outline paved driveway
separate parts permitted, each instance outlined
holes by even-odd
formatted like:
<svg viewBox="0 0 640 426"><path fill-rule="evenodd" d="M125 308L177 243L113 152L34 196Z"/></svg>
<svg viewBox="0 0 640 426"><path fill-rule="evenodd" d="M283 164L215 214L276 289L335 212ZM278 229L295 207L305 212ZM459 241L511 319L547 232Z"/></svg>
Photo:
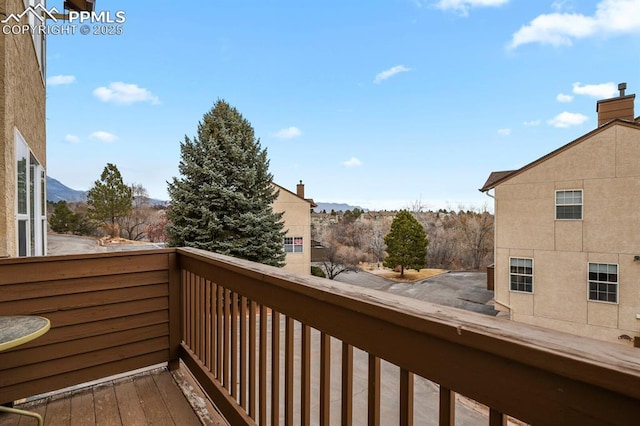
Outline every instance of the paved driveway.
<svg viewBox="0 0 640 426"><path fill-rule="evenodd" d="M346 272L337 276L334 280L372 289L384 291L420 300L494 316L498 313L493 308L493 291L486 290L486 272L451 272L411 283L398 283L364 271L358 272Z"/></svg>

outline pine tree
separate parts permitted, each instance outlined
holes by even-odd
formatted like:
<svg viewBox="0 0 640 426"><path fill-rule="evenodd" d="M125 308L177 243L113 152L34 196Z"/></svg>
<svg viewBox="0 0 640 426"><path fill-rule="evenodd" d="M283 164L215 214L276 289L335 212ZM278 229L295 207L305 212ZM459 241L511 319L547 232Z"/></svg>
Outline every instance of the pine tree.
<svg viewBox="0 0 640 426"><path fill-rule="evenodd" d="M392 268L399 266L401 267L401 277L404 277L404 268L419 270L426 266L427 245L428 243L425 231L422 225L415 219L411 213L406 210L401 210L393 220L390 231L384 238L387 248L388 255L384 262L384 266Z"/></svg>
<svg viewBox="0 0 640 426"><path fill-rule="evenodd" d="M49 220L49 224L52 230L59 233L75 232L78 226L79 217L71 211L66 202L63 200L55 203L55 208Z"/></svg>
<svg viewBox="0 0 640 426"><path fill-rule="evenodd" d="M101 175L100 180L95 181L94 186L89 190L87 195L88 215L91 219L95 220L101 223L109 234L115 237L119 235L117 221L121 218L127 216L131 210L132 206L132 192L130 187L124 184L121 174L114 164L108 163L105 167Z"/></svg>
<svg viewBox="0 0 640 426"><path fill-rule="evenodd" d="M198 126L197 137L191 139L186 136L181 146L180 178L175 178L167 185L172 204L167 214L171 224L166 228L170 238L169 245L193 247L275 266L283 266L285 257L283 246L284 233L281 213L275 213L271 207L278 194L273 184L273 177L268 170L269 163L266 150L262 148L250 124L238 111L223 100L218 100L212 109L204 115Z"/></svg>

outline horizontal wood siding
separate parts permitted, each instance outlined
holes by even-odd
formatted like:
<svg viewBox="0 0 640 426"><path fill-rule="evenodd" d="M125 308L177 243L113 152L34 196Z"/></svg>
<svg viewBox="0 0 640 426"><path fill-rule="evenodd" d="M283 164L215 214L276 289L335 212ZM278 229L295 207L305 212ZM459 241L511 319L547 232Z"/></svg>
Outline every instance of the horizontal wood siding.
<svg viewBox="0 0 640 426"><path fill-rule="evenodd" d="M6 402L170 360L169 312L170 300L169 294L170 256L175 256L175 250L146 251L0 260L0 315L39 315L49 318L51 325L50 331L38 339L9 351L0 352L0 402ZM176 344L172 351L177 354Z"/></svg>

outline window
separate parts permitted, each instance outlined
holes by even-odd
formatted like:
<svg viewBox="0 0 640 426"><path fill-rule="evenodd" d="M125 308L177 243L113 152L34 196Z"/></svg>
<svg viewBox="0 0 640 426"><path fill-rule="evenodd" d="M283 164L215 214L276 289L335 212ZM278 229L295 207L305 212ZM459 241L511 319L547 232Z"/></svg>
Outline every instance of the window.
<svg viewBox="0 0 640 426"><path fill-rule="evenodd" d="M618 303L618 266L615 264L611 264L589 263L588 281L589 295L589 300L594 301L601 301L605 302Z"/></svg>
<svg viewBox="0 0 640 426"><path fill-rule="evenodd" d="M303 253L303 237L284 237L284 247L286 253Z"/></svg>
<svg viewBox="0 0 640 426"><path fill-rule="evenodd" d="M15 207L16 215L16 241L18 249L18 256L46 255L46 172L31 152L27 144L19 131L15 128L16 174L16 203Z"/></svg>
<svg viewBox="0 0 640 426"><path fill-rule="evenodd" d="M561 220L582 220L582 207L583 203L582 196L582 190L565 190L561 191L556 191L556 219Z"/></svg>
<svg viewBox="0 0 640 426"><path fill-rule="evenodd" d="M533 259L521 258L510 258L510 290L514 291L532 293L533 289Z"/></svg>
<svg viewBox="0 0 640 426"><path fill-rule="evenodd" d="M29 27L31 32L34 47L37 59L43 79L44 80L46 75L45 64L45 54L46 32L44 28L46 24L47 13L43 12L43 8L45 7L45 0L24 0L24 6L26 11L29 7L32 11L27 13ZM36 18L36 12L38 16Z"/></svg>

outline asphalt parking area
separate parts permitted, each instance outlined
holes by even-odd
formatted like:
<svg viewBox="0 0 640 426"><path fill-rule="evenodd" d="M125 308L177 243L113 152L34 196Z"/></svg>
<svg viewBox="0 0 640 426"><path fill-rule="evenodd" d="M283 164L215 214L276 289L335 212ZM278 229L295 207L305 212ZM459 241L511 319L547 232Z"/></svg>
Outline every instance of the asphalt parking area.
<svg viewBox="0 0 640 426"><path fill-rule="evenodd" d="M354 285L387 292L429 302L489 315L496 316L498 312L494 310L493 300L494 292L486 289L486 272L451 272L411 283L398 283L361 270L360 272L348 272L338 275L334 280Z"/></svg>

